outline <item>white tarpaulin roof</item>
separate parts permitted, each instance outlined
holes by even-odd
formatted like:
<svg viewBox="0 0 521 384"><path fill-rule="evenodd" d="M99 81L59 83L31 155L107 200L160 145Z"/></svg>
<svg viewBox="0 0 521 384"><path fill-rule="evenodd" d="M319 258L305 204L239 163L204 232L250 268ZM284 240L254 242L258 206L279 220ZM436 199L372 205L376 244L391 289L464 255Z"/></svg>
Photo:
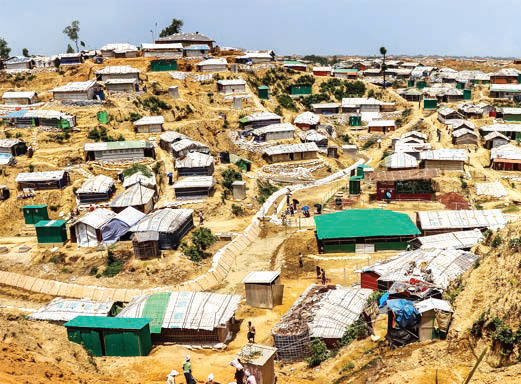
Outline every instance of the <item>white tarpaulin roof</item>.
<svg viewBox="0 0 521 384"><path fill-rule="evenodd" d="M18 92L12 91L7 91L9 92L4 92L2 96L3 99L14 98L31 98L35 96L36 96L36 92L32 91L28 91L22 92L23 91Z"/></svg>
<svg viewBox="0 0 521 384"><path fill-rule="evenodd" d="M128 66L108 66L93 73L98 74L123 74L140 73L139 69Z"/></svg>
<svg viewBox="0 0 521 384"><path fill-rule="evenodd" d="M420 227L423 230L453 229L474 228L489 228L494 230L502 228L506 225L507 221L502 212L497 208L492 210L456 210L434 211L421 211L417 213Z"/></svg>
<svg viewBox="0 0 521 384"><path fill-rule="evenodd" d="M300 114L295 118L294 123L297 124L302 124L315 125L320 123L320 115L315 114L311 112L305 112L301 114Z"/></svg>
<svg viewBox="0 0 521 384"><path fill-rule="evenodd" d="M30 315L29 319L34 320L57 321L69 321L79 316L108 316L112 307L115 302L110 301L104 302L98 302L85 299L80 300L76 299L55 298L49 303Z"/></svg>
<svg viewBox="0 0 521 384"><path fill-rule="evenodd" d="M88 226L90 226L96 229L100 228L114 217L117 214L110 210L103 208L98 208L93 211L88 213L84 216L79 219L76 223L82 223Z"/></svg>
<svg viewBox="0 0 521 384"><path fill-rule="evenodd" d="M128 188L135 184L139 183L144 186L150 188L154 188L156 185L156 179L155 174L151 171L150 170L151 175L150 177L146 176L141 172L137 172L133 174L130 176L124 178L123 185L124 188Z"/></svg>
<svg viewBox="0 0 521 384"><path fill-rule="evenodd" d="M396 152L389 156L384 159L384 164L386 168L417 168L418 162L415 157L404 152Z"/></svg>
<svg viewBox="0 0 521 384"><path fill-rule="evenodd" d="M101 193L105 193L109 191L114 185L113 179L107 176L103 175L98 175L93 178L87 179L83 184L76 192L76 194Z"/></svg>
<svg viewBox="0 0 521 384"><path fill-rule="evenodd" d="M214 161L213 156L197 152L190 152L186 156L179 158L175 160L175 169L184 168L193 168L208 167L212 165Z"/></svg>
<svg viewBox="0 0 521 384"><path fill-rule="evenodd" d="M428 299L414 303L415 308L417 309L419 313L423 313L432 310L438 310L452 313L453 311L449 301L432 298Z"/></svg>
<svg viewBox="0 0 521 384"><path fill-rule="evenodd" d="M188 217L192 216L194 210L190 209L178 209L164 208L151 213L150 213L137 224L131 228L131 232L147 232L151 231L168 233L166 232L174 232L185 222Z"/></svg>
<svg viewBox="0 0 521 384"><path fill-rule="evenodd" d="M135 184L116 196L112 202L110 207L125 207L142 205L146 205L155 195L155 191L144 186L138 183Z"/></svg>
<svg viewBox="0 0 521 384"><path fill-rule="evenodd" d="M441 249L451 248L456 249L471 248L483 239L483 235L479 229L472 230L453 232L435 235L419 237L414 240L419 242L423 248L443 248Z"/></svg>
<svg viewBox="0 0 521 384"><path fill-rule="evenodd" d="M318 151L319 149L315 142L310 143L292 144L286 144L269 147L265 149L265 153L270 156L272 155L290 153L292 153Z"/></svg>
<svg viewBox="0 0 521 384"><path fill-rule="evenodd" d="M35 172L19 173L16 178L16 182L33 182L52 181L59 180L64 177L65 171L46 171L42 172Z"/></svg>
<svg viewBox="0 0 521 384"><path fill-rule="evenodd" d="M161 124L164 124L164 117L162 116L146 116L132 123L137 126L140 125Z"/></svg>
<svg viewBox="0 0 521 384"><path fill-rule="evenodd" d="M269 284L276 280L280 275L280 271L254 271L249 274L243 281L244 284Z"/></svg>
<svg viewBox="0 0 521 384"><path fill-rule="evenodd" d="M504 186L498 181L494 182L484 183L476 183L476 194L481 195L492 196L498 198L502 197L507 196L507 192Z"/></svg>
<svg viewBox="0 0 521 384"><path fill-rule="evenodd" d="M122 211L117 214L114 218L119 220L126 224L130 227L134 225L139 222L142 218L146 216L144 213L132 207L127 207Z"/></svg>

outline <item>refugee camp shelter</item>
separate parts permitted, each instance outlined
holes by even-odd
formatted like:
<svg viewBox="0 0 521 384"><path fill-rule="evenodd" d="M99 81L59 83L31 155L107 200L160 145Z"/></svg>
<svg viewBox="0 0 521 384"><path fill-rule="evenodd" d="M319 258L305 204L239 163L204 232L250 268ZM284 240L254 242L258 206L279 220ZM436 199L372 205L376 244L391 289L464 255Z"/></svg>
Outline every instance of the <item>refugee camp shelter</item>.
<svg viewBox="0 0 521 384"><path fill-rule="evenodd" d="M420 314L421 318L418 331L419 341L420 342L436 339L445 339L451 319L453 311L449 301L432 298L428 299L414 303L414 306Z"/></svg>
<svg viewBox="0 0 521 384"><path fill-rule="evenodd" d="M64 128L73 128L76 124L76 115L70 115L54 110L32 110L22 109L20 110L14 111L0 117L5 122L18 128L34 127L39 126L43 127Z"/></svg>
<svg viewBox="0 0 521 384"><path fill-rule="evenodd" d="M246 82L241 79L234 79L230 80L221 80L217 81L217 92L224 95L246 93Z"/></svg>
<svg viewBox="0 0 521 384"><path fill-rule="evenodd" d="M421 233L407 214L378 209L351 209L345 211L323 215L315 216L316 229L315 233L319 252L324 253L347 252L367 253L385 250L401 250L406 249L408 241Z"/></svg>
<svg viewBox="0 0 521 384"><path fill-rule="evenodd" d="M47 321L58 325L62 325L67 322L79 316L89 316L106 317L115 316L116 306L114 301L94 301L87 299L77 299L57 297L47 304L29 315L29 320Z"/></svg>
<svg viewBox="0 0 521 384"><path fill-rule="evenodd" d="M318 145L314 142L307 142L309 143L293 144L285 144L269 147L264 150L264 156L268 162L272 163L290 161L304 160L308 160L317 158L317 154L319 150Z"/></svg>
<svg viewBox="0 0 521 384"><path fill-rule="evenodd" d="M373 174L369 180L376 183L376 200L420 201L424 200L429 201L433 200L435 192L432 183L433 178L439 177L439 169L408 169L404 170L381 171Z"/></svg>
<svg viewBox="0 0 521 384"><path fill-rule="evenodd" d="M193 210L189 209L178 209L164 208L155 211L148 214L136 224L131 227L130 231L136 233L147 232L145 233L155 232L159 234L159 248L163 250L168 249L177 249L182 239L193 227Z"/></svg>
<svg viewBox="0 0 521 384"><path fill-rule="evenodd" d="M452 132L452 136L453 144L456 145L477 145L478 143L478 135L475 131L465 128L460 128L462 129L455 130Z"/></svg>
<svg viewBox="0 0 521 384"><path fill-rule="evenodd" d="M104 81L118 79L130 79L134 80L139 81L140 70L136 68L129 66L107 66L103 68L94 72L97 81Z"/></svg>
<svg viewBox="0 0 521 384"><path fill-rule="evenodd" d="M227 62L226 58L212 58L200 62L196 64L196 68L198 72L223 72L227 71Z"/></svg>
<svg viewBox="0 0 521 384"><path fill-rule="evenodd" d="M377 262L371 266L365 267L361 270L361 287L381 291L387 291L396 283L405 283L413 281L417 281L423 286L427 285L443 290L447 289L451 282L456 279L472 267L479 256L459 249L443 248L424 248L413 251L408 251L400 253L385 260ZM422 292L428 295L427 290L420 290L420 296L423 296Z"/></svg>
<svg viewBox="0 0 521 384"><path fill-rule="evenodd" d="M302 143L309 142L314 142L316 143L318 147L326 148L328 145L328 141L329 143L328 137L314 130L310 131L302 131L298 132L298 135Z"/></svg>
<svg viewBox="0 0 521 384"><path fill-rule="evenodd" d="M137 57L138 50L136 46L126 43L110 43L112 44L107 44L101 47L100 50L102 57L107 58L133 58Z"/></svg>
<svg viewBox="0 0 521 384"><path fill-rule="evenodd" d="M161 133L163 129L164 120L164 116L145 116L138 120L133 123L135 133Z"/></svg>
<svg viewBox="0 0 521 384"><path fill-rule="evenodd" d="M138 80L134 79L111 79L105 81L105 87L106 91L110 94L118 92L128 93L132 93L138 90L139 86L138 85Z"/></svg>
<svg viewBox="0 0 521 384"><path fill-rule="evenodd" d="M37 238L38 244L54 244L61 245L68 241L66 225L66 220L42 220L34 224L36 231Z"/></svg>
<svg viewBox="0 0 521 384"><path fill-rule="evenodd" d="M358 76L358 71L357 69L349 68L334 68L332 74L333 72L333 77L341 79L356 79Z"/></svg>
<svg viewBox="0 0 521 384"><path fill-rule="evenodd" d="M161 252L159 246L159 233L155 232L138 232L133 235L132 239L132 243L134 254L136 259L141 260L147 260L161 257Z"/></svg>
<svg viewBox="0 0 521 384"><path fill-rule="evenodd" d="M134 318L130 319L115 317L83 316L78 316L63 325L67 328L68 340L80 344L81 344L95 356L148 356L152 346L149 323L151 319L139 318Z"/></svg>
<svg viewBox="0 0 521 384"><path fill-rule="evenodd" d="M75 221L70 227L70 238L72 243L77 243L79 247L96 247L103 240L102 235L101 228L113 218L117 215L117 214L110 210L103 208L98 208L86 214Z"/></svg>
<svg viewBox="0 0 521 384"><path fill-rule="evenodd" d="M451 232L435 235L417 237L411 242L415 248L439 248L444 249L448 248L469 250L483 239L483 235L479 229L472 229L474 230L469 230L457 232Z"/></svg>
<svg viewBox="0 0 521 384"><path fill-rule="evenodd" d="M130 206L129 206L110 219L108 222L101 227L102 243L105 245L111 245L121 240L129 238L128 234L131 227L138 223L142 219L146 216L144 213Z"/></svg>
<svg viewBox="0 0 521 384"><path fill-rule="evenodd" d="M14 70L27 70L32 69L35 67L35 63L33 59L29 57L17 56L19 57L14 57L7 60L3 62L4 66L7 71Z"/></svg>
<svg viewBox="0 0 521 384"><path fill-rule="evenodd" d="M69 101L80 101L91 100L95 99L101 88L96 82L95 80L87 80L89 81L77 82L70 82L63 86L52 89L53 97L54 100Z"/></svg>
<svg viewBox="0 0 521 384"><path fill-rule="evenodd" d="M146 175L140 171L136 172L129 176L124 177L123 183L123 187L126 189L136 184L140 184L150 189L156 189L156 178L154 172L148 168L150 174Z"/></svg>
<svg viewBox="0 0 521 384"><path fill-rule="evenodd" d="M232 193L234 200L244 200L247 196L246 189L246 182L237 180L232 183Z"/></svg>
<svg viewBox="0 0 521 384"><path fill-rule="evenodd" d="M322 115L331 115L339 113L340 108L340 104L336 103L321 103L317 104L311 104L311 107L314 113Z"/></svg>
<svg viewBox="0 0 521 384"><path fill-rule="evenodd" d="M417 212L416 222L418 227L424 236L450 232L478 229L482 230L487 229L495 230L503 228L507 222L500 209L492 209L490 210L456 210L434 211L423 211Z"/></svg>
<svg viewBox="0 0 521 384"><path fill-rule="evenodd" d="M303 130L316 129L320 123L320 115L308 111L297 115L294 121L294 124L298 127Z"/></svg>
<svg viewBox="0 0 521 384"><path fill-rule="evenodd" d="M172 155L177 158L184 156L191 152L198 152L208 154L210 153L210 148L206 145L202 143L189 138L185 138L175 142L170 145Z"/></svg>
<svg viewBox="0 0 521 384"><path fill-rule="evenodd" d="M210 53L210 48L207 46L202 44L200 45L193 45L187 46L183 48L183 53L184 57L189 58L199 58L199 59L208 57ZM222 68L222 63L221 66Z"/></svg>
<svg viewBox="0 0 521 384"><path fill-rule="evenodd" d="M330 67L313 67L312 71L314 76L328 76L331 74L332 68Z"/></svg>
<svg viewBox="0 0 521 384"><path fill-rule="evenodd" d="M115 212L119 213L128 207L132 207L145 214L151 211L154 206L154 198L156 194L155 189L150 189L138 183L136 183L119 194L115 196L109 207Z"/></svg>
<svg viewBox="0 0 521 384"><path fill-rule="evenodd" d="M84 58L82 52L78 52L76 53L63 54L59 55L60 61L60 66L68 66L79 65L83 63L84 62Z"/></svg>
<svg viewBox="0 0 521 384"><path fill-rule="evenodd" d="M183 139L189 139L187 136L178 132L173 131L169 131L160 135L160 139L159 146L164 150L170 153L171 153L172 150L171 145L174 143Z"/></svg>
<svg viewBox="0 0 521 384"><path fill-rule="evenodd" d="M8 154L12 156L21 156L26 154L28 149L27 145L25 141L20 139L0 139L0 154Z"/></svg>
<svg viewBox="0 0 521 384"><path fill-rule="evenodd" d="M256 142L264 142L272 140L276 140L293 139L296 128L290 123L282 123L280 124L273 124L259 128L254 129L250 132L253 135Z"/></svg>
<svg viewBox="0 0 521 384"><path fill-rule="evenodd" d="M177 33L164 37L159 38L154 42L157 44L165 44L178 43L182 44L184 48L194 45L206 45L208 49L212 49L215 41L209 37L197 32L193 33Z"/></svg>
<svg viewBox="0 0 521 384"><path fill-rule="evenodd" d="M145 140L134 140L130 141L102 142L88 143L84 145L87 161L91 160L102 161L140 160L146 157L151 157L155 158L155 153L153 144L148 142Z"/></svg>
<svg viewBox="0 0 521 384"><path fill-rule="evenodd" d="M293 69L291 70L306 72L307 68L307 65L298 61L294 60L286 60L288 61L284 61L283 66L284 68Z"/></svg>
<svg viewBox="0 0 521 384"><path fill-rule="evenodd" d="M149 43L142 43L141 48L143 53L143 57L159 58L164 59L178 59L183 57L183 45L180 43L153 44ZM151 65L151 71L158 71L158 69ZM167 70L177 70L177 64L176 67Z"/></svg>
<svg viewBox="0 0 521 384"><path fill-rule="evenodd" d="M113 179L107 176L103 175L99 175L88 179L84 182L80 188L76 190L76 195L80 204L87 204L110 200L116 189Z"/></svg>
<svg viewBox="0 0 521 384"><path fill-rule="evenodd" d="M33 225L37 223L42 220L49 220L48 212L47 208L47 204L43 204L41 205L29 205L22 208L24 216L25 224L29 225Z"/></svg>
<svg viewBox="0 0 521 384"><path fill-rule="evenodd" d="M280 282L280 271L253 271L242 281L245 287L246 299L247 304L256 308L267 308L272 309L275 305L282 305L283 291L284 286Z"/></svg>
<svg viewBox="0 0 521 384"><path fill-rule="evenodd" d="M510 143L510 139L498 131L494 131L484 136L485 144L485 148L490 150L490 149L502 146Z"/></svg>
<svg viewBox="0 0 521 384"><path fill-rule="evenodd" d="M180 179L175 182L173 186L175 193L176 199L181 200L191 200L204 199L210 197L214 189L215 185L215 179L211 176L189 176Z"/></svg>
<svg viewBox="0 0 521 384"><path fill-rule="evenodd" d="M175 168L178 172L178 177L191 176L209 176L213 175L214 169L214 160L213 156L207 154L196 152L190 152L182 157L175 159Z"/></svg>
<svg viewBox="0 0 521 384"><path fill-rule="evenodd" d="M418 161L415 157L408 154L404 152L396 152L384 158L384 166L389 170L395 170L416 169L418 166Z"/></svg>
<svg viewBox="0 0 521 384"><path fill-rule="evenodd" d="M259 100L260 99L268 100L269 98L269 87L267 86L257 86Z"/></svg>
<svg viewBox="0 0 521 384"><path fill-rule="evenodd" d="M17 185L20 190L25 188L37 190L59 189L63 189L68 185L69 181L69 177L67 171L46 171L42 172L35 172L19 173L16 178Z"/></svg>
<svg viewBox="0 0 521 384"><path fill-rule="evenodd" d="M380 132L385 133L394 131L396 127L395 122L395 120L373 120L368 123L368 131L371 132Z"/></svg>
<svg viewBox="0 0 521 384"><path fill-rule="evenodd" d="M2 98L6 105L28 105L38 103L39 99L37 93L33 91L21 91L17 92L13 91L3 92Z"/></svg>
<svg viewBox="0 0 521 384"><path fill-rule="evenodd" d="M309 345L313 339L318 338L325 342L328 346L333 347L343 336L347 327L353 324L360 319L364 311L372 318L373 313L367 303L368 299L372 292L371 290L352 287L343 287L339 285L324 285L312 284L304 291L274 327L272 333L279 360L299 360L310 356L311 352Z"/></svg>
<svg viewBox="0 0 521 384"><path fill-rule="evenodd" d="M236 310L241 299L240 295L219 294L204 292L163 292L134 297L118 316L117 319L132 319L143 318L152 319L150 326L153 343L178 343L182 344L199 343L225 343L231 336L231 325Z"/></svg>
<svg viewBox="0 0 521 384"><path fill-rule="evenodd" d="M276 383L275 370L275 359L277 352L277 348L273 347L256 344L246 344L237 355L244 367L244 370L248 370L255 378L257 384L272 384Z"/></svg>
<svg viewBox="0 0 521 384"><path fill-rule="evenodd" d="M428 150L420 153L420 159L422 162L422 167L428 169L437 169L445 171L453 171L464 172L464 165L467 160L467 151L464 149L438 149L436 150Z"/></svg>
<svg viewBox="0 0 521 384"><path fill-rule="evenodd" d="M490 157L491 161L490 167L493 169L498 170L516 171L521 170L521 149L517 146L515 146L509 143L499 147L492 148Z"/></svg>
<svg viewBox="0 0 521 384"><path fill-rule="evenodd" d="M273 124L278 124L282 122L282 117L274 113L268 112L257 112L240 119L239 121L241 128L246 129L254 129L259 128Z"/></svg>

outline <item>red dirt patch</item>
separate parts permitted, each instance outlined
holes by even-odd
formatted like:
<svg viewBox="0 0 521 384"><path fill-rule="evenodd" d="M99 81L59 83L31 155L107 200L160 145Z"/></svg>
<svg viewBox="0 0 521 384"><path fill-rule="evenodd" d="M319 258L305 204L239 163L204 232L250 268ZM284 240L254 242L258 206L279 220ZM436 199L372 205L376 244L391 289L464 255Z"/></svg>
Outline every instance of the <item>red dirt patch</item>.
<svg viewBox="0 0 521 384"><path fill-rule="evenodd" d="M438 201L439 201L447 207L447 209L454 210L466 210L470 209L470 206L468 200L462 196L454 192L450 192L445 194L438 197Z"/></svg>

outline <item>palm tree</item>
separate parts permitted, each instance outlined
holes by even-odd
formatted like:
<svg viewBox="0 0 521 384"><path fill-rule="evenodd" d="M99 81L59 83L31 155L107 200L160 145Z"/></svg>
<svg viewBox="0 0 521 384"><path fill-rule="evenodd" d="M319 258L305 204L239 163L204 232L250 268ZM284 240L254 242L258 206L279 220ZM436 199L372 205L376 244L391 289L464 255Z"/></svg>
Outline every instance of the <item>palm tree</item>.
<svg viewBox="0 0 521 384"><path fill-rule="evenodd" d="M383 62L382 66L383 74L383 87L385 90L386 85L386 81L385 72L387 68L386 63L385 65L385 60L387 52L386 48L382 46L381 48L380 46L380 53L383 57Z"/></svg>

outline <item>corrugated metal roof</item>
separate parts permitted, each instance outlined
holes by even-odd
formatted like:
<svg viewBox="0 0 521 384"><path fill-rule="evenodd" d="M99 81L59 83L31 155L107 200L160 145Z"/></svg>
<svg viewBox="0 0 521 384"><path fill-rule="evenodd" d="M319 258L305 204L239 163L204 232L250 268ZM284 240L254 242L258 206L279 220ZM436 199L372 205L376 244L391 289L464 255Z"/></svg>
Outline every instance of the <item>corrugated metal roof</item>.
<svg viewBox="0 0 521 384"><path fill-rule="evenodd" d="M131 44L127 43L110 43L112 44L107 44L103 46L102 46L100 50L111 50L120 52L127 51L138 51L137 47Z"/></svg>
<svg viewBox="0 0 521 384"><path fill-rule="evenodd" d="M106 150L131 149L148 148L152 146L152 144L148 143L144 140L135 140L131 141L125 141L107 142L85 143L84 148L85 151L102 151Z"/></svg>
<svg viewBox="0 0 521 384"><path fill-rule="evenodd" d="M492 148L490 156L491 160L498 160L502 159L515 160L521 160L521 148L518 147L511 144L506 144L501 146Z"/></svg>
<svg viewBox="0 0 521 384"><path fill-rule="evenodd" d="M319 103L317 104L311 104L311 106L313 109L330 108L336 108L340 107L340 104L336 103Z"/></svg>
<svg viewBox="0 0 521 384"><path fill-rule="evenodd" d="M420 237L414 240L420 242L422 248L439 248L443 249L450 248L457 249L470 248L479 243L483 239L483 235L479 229L472 230L462 231Z"/></svg>
<svg viewBox="0 0 521 384"><path fill-rule="evenodd" d="M155 196L155 191L137 183L127 189L115 197L111 203L111 207L125 207L132 206L145 205Z"/></svg>
<svg viewBox="0 0 521 384"><path fill-rule="evenodd" d="M109 191L114 185L114 180L107 176L103 175L99 175L85 181L81 187L76 191L76 194L100 193L105 193Z"/></svg>
<svg viewBox="0 0 521 384"><path fill-rule="evenodd" d="M191 176L189 177L185 177L180 179L174 183L173 187L174 189L193 188L210 188L215 184L215 180L213 176Z"/></svg>
<svg viewBox="0 0 521 384"><path fill-rule="evenodd" d="M165 50L182 50L184 46L180 43L159 44L146 43L142 43L141 46L143 51Z"/></svg>
<svg viewBox="0 0 521 384"><path fill-rule="evenodd" d="M35 172L19 173L16 178L16 182L33 182L54 181L59 180L64 177L65 171L61 170L59 171L53 171Z"/></svg>
<svg viewBox="0 0 521 384"><path fill-rule="evenodd" d="M477 139L478 135L475 132L467 128L462 128L452 132L452 136L456 138L469 134L475 136Z"/></svg>
<svg viewBox="0 0 521 384"><path fill-rule="evenodd" d="M214 40L209 37L204 35L197 32L198 33L178 33L170 35L166 37L159 38L158 40L161 41L178 41L187 42L196 41L203 42L201 41L208 42L214 42Z"/></svg>
<svg viewBox="0 0 521 384"><path fill-rule="evenodd" d="M189 139L186 135L180 134L182 133L172 131L168 131L160 135L160 140L165 141L163 142L171 143L177 140L185 139Z"/></svg>
<svg viewBox="0 0 521 384"><path fill-rule="evenodd" d="M196 64L197 66L214 65L226 65L227 63L227 62L226 58L214 58L210 59L204 60Z"/></svg>
<svg viewBox="0 0 521 384"><path fill-rule="evenodd" d="M108 66L94 72L94 74L98 75L113 74L127 74L138 73L142 72L138 69L130 66Z"/></svg>
<svg viewBox="0 0 521 384"><path fill-rule="evenodd" d="M194 140L188 138L186 139L182 139L172 144L171 143L171 148L176 152L178 152L189 149L208 148L206 149L210 148L204 144Z"/></svg>
<svg viewBox="0 0 521 384"><path fill-rule="evenodd" d="M193 213L193 209L178 209L164 208L150 213L146 216L137 224L130 229L131 232L146 232L150 231L163 232L175 232Z"/></svg>
<svg viewBox="0 0 521 384"><path fill-rule="evenodd" d="M109 80L104 81L105 85L118 84L137 84L139 81L136 79L109 79Z"/></svg>
<svg viewBox="0 0 521 384"><path fill-rule="evenodd" d="M9 92L4 92L2 96L3 99L16 98L31 98L37 95L36 92L32 91L22 91L18 92L12 91L7 91Z"/></svg>
<svg viewBox="0 0 521 384"><path fill-rule="evenodd" d="M421 211L417 213L420 226L422 230L460 229L469 228L487 228L494 229L503 228L507 222L501 211L497 208L492 210L457 210L435 211Z"/></svg>
<svg viewBox="0 0 521 384"><path fill-rule="evenodd" d="M380 127L395 126L395 120L373 120L368 123L369 128L370 127Z"/></svg>
<svg viewBox="0 0 521 384"><path fill-rule="evenodd" d="M35 228L40 227L58 227L65 226L66 220L40 220L40 221L34 224Z"/></svg>
<svg viewBox="0 0 521 384"><path fill-rule="evenodd" d="M490 91L493 92L513 92L513 93L517 92L521 92L521 84L490 84Z"/></svg>
<svg viewBox="0 0 521 384"><path fill-rule="evenodd" d="M229 295L201 292L171 292L167 306L158 317L162 315L162 329L189 329L212 330L226 326L226 323L233 317L241 299L240 295ZM138 318L143 315L143 311L147 302L153 295L135 297L118 316L118 318Z"/></svg>
<svg viewBox="0 0 521 384"><path fill-rule="evenodd" d="M494 131L503 132L521 132L521 124L493 124L491 125L483 126L479 128L481 130L485 132L496 132Z"/></svg>
<svg viewBox="0 0 521 384"><path fill-rule="evenodd" d="M274 146L266 148L264 153L270 156L280 154L292 153L318 151L319 149L315 142L310 143L292 144L286 144Z"/></svg>
<svg viewBox="0 0 521 384"><path fill-rule="evenodd" d="M0 148L10 148L20 143L22 143L25 141L18 139L0 139Z"/></svg>
<svg viewBox="0 0 521 384"><path fill-rule="evenodd" d="M498 111L501 112L505 115L505 114L510 115L508 114L513 114L518 115L516 114L521 114L521 108L508 108L504 107L506 108L498 108Z"/></svg>
<svg viewBox="0 0 521 384"><path fill-rule="evenodd" d="M449 301L432 298L428 299L414 303L414 306L420 314L432 310L438 310L452 313L453 311Z"/></svg>
<svg viewBox="0 0 521 384"><path fill-rule="evenodd" d="M75 224L80 223L90 226L96 229L99 229L117 215L109 209L101 208L97 208L93 211L88 213L82 217L78 219Z"/></svg>
<svg viewBox="0 0 521 384"><path fill-rule="evenodd" d="M96 85L96 80L87 80L89 81L79 82L70 82L67 84L63 86L52 89L52 92L83 92L88 91L88 90Z"/></svg>
<svg viewBox="0 0 521 384"><path fill-rule="evenodd" d="M421 234L421 233L407 214L388 210L376 209L351 209L344 211L335 213L320 215L314 217L317 230L317 237L319 240L326 239L334 239L383 236L405 236Z"/></svg>
<svg viewBox="0 0 521 384"><path fill-rule="evenodd" d="M269 284L275 281L280 275L280 271L255 271L249 273L246 278L241 283L248 284Z"/></svg>
<svg viewBox="0 0 521 384"><path fill-rule="evenodd" d="M32 58L28 57L21 56L17 56L17 57L10 58L9 60L4 61L4 64L11 64L24 63L32 61Z"/></svg>
<svg viewBox="0 0 521 384"><path fill-rule="evenodd" d="M184 168L191 168L208 167L212 165L214 161L213 156L197 152L190 152L185 156L181 158L175 160L175 169Z"/></svg>
<svg viewBox="0 0 521 384"><path fill-rule="evenodd" d="M342 107L359 107L363 105L380 105L384 103L374 98L343 98L342 101Z"/></svg>
<svg viewBox="0 0 521 384"><path fill-rule="evenodd" d="M91 328L98 329L125 329L140 330L150 323L150 319L138 318L131 318L131 319L116 317L107 317L85 316L79 316L64 324L65 327Z"/></svg>
<svg viewBox="0 0 521 384"><path fill-rule="evenodd" d="M318 115L314 113L308 111L301 114L297 115L294 121L294 124L302 124L315 125L320 123L320 115Z"/></svg>
<svg viewBox="0 0 521 384"><path fill-rule="evenodd" d="M160 124L164 124L164 117L162 116L146 116L132 123L137 126L141 125Z"/></svg>
<svg viewBox="0 0 521 384"><path fill-rule="evenodd" d="M501 133L497 131L494 131L484 136L485 141L489 141L496 138L501 138L507 141L510 141L510 139Z"/></svg>
<svg viewBox="0 0 521 384"><path fill-rule="evenodd" d="M424 139L422 140L424 141L428 139L428 135L425 134L418 131L412 131L402 135L401 139L404 139L413 136L415 136L420 139Z"/></svg>
<svg viewBox="0 0 521 384"><path fill-rule="evenodd" d="M268 112L256 112L244 117L244 119L251 122L254 121L258 121L276 119L281 119L281 116L278 115L274 113Z"/></svg>
<svg viewBox="0 0 521 384"><path fill-rule="evenodd" d="M424 151L420 153L420 160L432 160L455 161L467 161L467 151L464 149L438 149L436 150L430 150Z"/></svg>
<svg viewBox="0 0 521 384"><path fill-rule="evenodd" d="M21 117L32 118L46 118L51 119L53 118L58 119L63 118L72 120L73 116L65 113L53 110L26 110L22 109L22 110L10 112L10 113L1 117L6 118L17 118Z"/></svg>
<svg viewBox="0 0 521 384"><path fill-rule="evenodd" d="M123 185L124 188L128 188L133 185L137 183L141 183L140 184L149 188L154 188L156 185L156 179L155 175L151 170L150 172L151 176L150 177L146 176L141 172L140 171L135 173L130 176L124 178Z"/></svg>
<svg viewBox="0 0 521 384"><path fill-rule="evenodd" d="M279 124L273 124L252 130L252 134L255 135L260 135L268 133L281 132L286 132L295 131L296 129L297 128L290 123L281 123Z"/></svg>
<svg viewBox="0 0 521 384"><path fill-rule="evenodd" d="M240 79L234 79L230 80L220 80L216 83L224 86L235 85L245 85L246 83L244 80Z"/></svg>
<svg viewBox="0 0 521 384"><path fill-rule="evenodd" d="M34 312L29 317L29 319L34 320L57 321L69 321L81 315L92 316L100 316L107 317L114 303L113 301L102 302L92 301L88 299L75 299L55 298L48 304Z"/></svg>

